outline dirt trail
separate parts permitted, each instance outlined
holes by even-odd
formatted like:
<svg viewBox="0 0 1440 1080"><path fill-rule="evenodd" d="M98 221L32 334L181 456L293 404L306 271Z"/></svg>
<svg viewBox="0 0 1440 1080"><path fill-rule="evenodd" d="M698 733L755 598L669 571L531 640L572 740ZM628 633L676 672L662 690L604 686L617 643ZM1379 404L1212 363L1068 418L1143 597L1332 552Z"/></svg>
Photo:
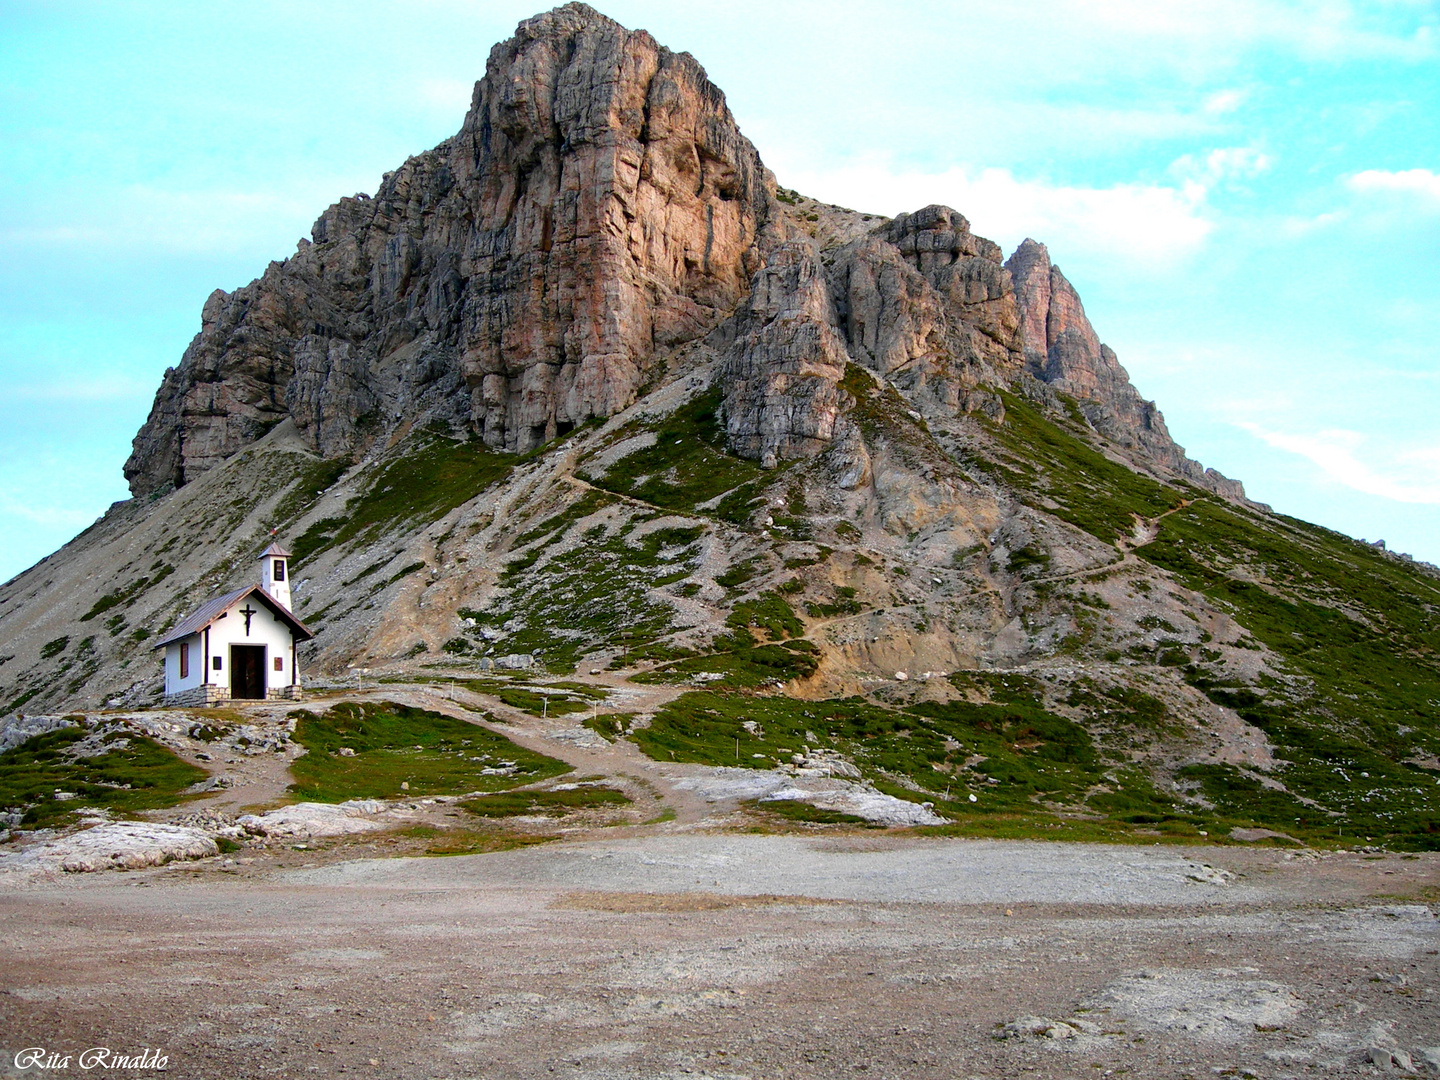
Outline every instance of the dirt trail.
<svg viewBox="0 0 1440 1080"><path fill-rule="evenodd" d="M575 768L577 774L629 778L655 797L654 818L672 812L675 827L685 827L717 819L717 807L692 792L674 786L674 782L694 770L652 760L627 739L609 742L580 722L587 714L572 713L557 717L541 718L502 703L498 698L464 690L410 689L387 688L384 696L404 704L431 709L487 727L528 749L560 759ZM652 712L688 688L632 685L614 677L585 677L584 681L626 694L597 708L597 713L614 712L619 704L625 712ZM505 722L496 723L486 719L486 713Z"/></svg>

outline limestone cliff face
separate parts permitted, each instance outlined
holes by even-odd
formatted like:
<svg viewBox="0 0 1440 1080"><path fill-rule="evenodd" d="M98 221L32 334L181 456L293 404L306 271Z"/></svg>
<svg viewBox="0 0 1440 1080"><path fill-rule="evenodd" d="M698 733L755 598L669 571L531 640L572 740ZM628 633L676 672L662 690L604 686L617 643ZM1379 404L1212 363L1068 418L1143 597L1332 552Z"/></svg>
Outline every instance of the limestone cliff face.
<svg viewBox="0 0 1440 1080"><path fill-rule="evenodd" d="M1027 372L1056 390L1074 397L1095 429L1116 442L1138 452L1163 467L1228 497L1244 498L1243 485L1189 459L1171 437L1156 403L1142 399L1112 349L1102 344L1087 317L1077 292L1050 258L1046 246L1027 237L1005 264L1012 279L1019 312L1019 330Z"/></svg>
<svg viewBox="0 0 1440 1080"><path fill-rule="evenodd" d="M1141 399L1111 351L1100 343L1074 291L1041 245L1027 240L1006 264L999 246L973 234L964 216L942 205L878 221L831 206L801 213L795 192L779 201L773 181L698 63L575 2L528 20L492 51L459 134L386 175L376 194L343 199L325 211L296 253L232 295L218 291L205 303L200 333L163 381L125 470L136 495L182 486L291 418L304 445L324 457L355 457L417 425L440 422L509 452L528 451L592 417L609 417L630 405L647 379L686 346L700 344L722 356L723 419L734 451L767 464L819 454L838 439L856 452L842 382L850 361L880 374L926 414L956 416L978 407L998 416L999 400L983 389L1036 379L1077 398L1097 431L1158 466L1239 498L1239 486L1201 469L1173 443L1154 404Z"/></svg>
<svg viewBox="0 0 1440 1080"><path fill-rule="evenodd" d="M736 452L774 468L779 459L816 455L834 438L841 409L841 382L848 357L824 273L812 244L793 242L779 246L755 279L753 291L727 331L734 337L726 354L724 411L728 436Z"/></svg>
<svg viewBox="0 0 1440 1080"><path fill-rule="evenodd" d="M472 391L472 420L491 444L521 451L592 415L607 416L630 403L653 354L704 334L739 302L758 263L753 247L773 208L756 150L740 134L719 92L692 58L661 48L644 32L631 33L580 5L571 5L521 25L516 37L496 48L457 143L456 182L473 193L479 225L467 239L460 270L467 287L462 305L458 347L462 374Z"/></svg>
<svg viewBox="0 0 1440 1080"><path fill-rule="evenodd" d="M962 408L964 392L980 383L1007 384L1020 369L1019 313L999 245L972 234L967 219L948 207L930 206L882 225L867 236L846 246L835 259L831 278L850 351L856 361L885 376L926 403L952 411Z"/></svg>
<svg viewBox="0 0 1440 1080"><path fill-rule="evenodd" d="M215 293L206 305L201 332L165 379L125 470L136 494L182 484L247 445L288 415L312 448L326 456L349 455L402 424L429 417L472 428L496 447L524 451L594 415L608 415L630 403L656 353L705 334L737 305L761 264L756 245L776 206L756 151L739 132L721 94L692 57L663 49L645 32L630 32L582 4L570 4L521 24L514 38L495 47L459 135L386 176L376 196L344 199L326 211L296 254L233 294Z"/></svg>

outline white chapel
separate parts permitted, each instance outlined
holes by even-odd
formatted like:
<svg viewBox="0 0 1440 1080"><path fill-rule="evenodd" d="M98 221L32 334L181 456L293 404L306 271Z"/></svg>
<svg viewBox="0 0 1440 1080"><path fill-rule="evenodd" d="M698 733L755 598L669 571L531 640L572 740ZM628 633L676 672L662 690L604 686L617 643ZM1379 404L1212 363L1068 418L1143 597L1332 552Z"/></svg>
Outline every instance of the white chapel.
<svg viewBox="0 0 1440 1080"><path fill-rule="evenodd" d="M154 647L165 650L165 700L169 705L200 706L233 700L299 699L301 690L297 645L315 636L292 612L288 567L289 553L273 542L260 556L260 583L210 600L168 632Z"/></svg>

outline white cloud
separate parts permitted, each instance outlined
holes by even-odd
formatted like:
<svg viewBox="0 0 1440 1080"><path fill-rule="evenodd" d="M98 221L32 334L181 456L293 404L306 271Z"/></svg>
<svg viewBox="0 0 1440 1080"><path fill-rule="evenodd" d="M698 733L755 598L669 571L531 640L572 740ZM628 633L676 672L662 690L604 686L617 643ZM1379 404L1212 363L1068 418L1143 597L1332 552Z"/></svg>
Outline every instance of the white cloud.
<svg viewBox="0 0 1440 1080"><path fill-rule="evenodd" d="M1212 116L1222 116L1235 111L1249 99L1249 92L1245 90L1231 89L1215 92L1208 96L1203 103L1202 108L1205 113Z"/></svg>
<svg viewBox="0 0 1440 1080"><path fill-rule="evenodd" d="M1220 181L1234 175L1251 175L1268 167L1268 158L1256 151L1234 148L1218 150L1175 171L1184 177L1174 184L1122 183L1101 187L1056 184L1019 177L1006 169L975 170L959 166L933 173L902 169L881 158L831 169L800 170L780 176L782 182L817 198L862 210L892 215L933 203L948 204L968 216L977 232L1012 247L1027 235L1042 240L1058 251L1079 251L1151 267L1172 264L1199 250L1216 226L1208 201L1209 191Z"/></svg>
<svg viewBox="0 0 1440 1080"><path fill-rule="evenodd" d="M1435 56L1436 44L1433 30L1426 22L1412 29L1389 25L1376 5L1357 4L1343 0L1169 0L1164 4L1146 0L1111 0L1099 5L1079 0L1061 0L1057 6L1078 20L1106 27L1123 38L1181 41L1196 49L1238 49L1247 46L1275 46L1311 59L1384 58L1413 61Z"/></svg>
<svg viewBox="0 0 1440 1080"><path fill-rule="evenodd" d="M1360 459L1359 453L1368 439L1361 433L1344 429L1326 429L1311 435L1295 435L1271 431L1254 423L1242 422L1237 425L1271 446L1305 457L1316 465L1332 480L1353 490L1403 503L1440 505L1440 447L1411 448L1397 453L1385 467L1378 468Z"/></svg>
<svg viewBox="0 0 1440 1080"><path fill-rule="evenodd" d="M1242 182L1268 171L1273 163L1272 158L1257 148L1245 146L1214 148L1199 155L1187 154L1175 160L1169 168L1170 174L1178 179L1197 205L1205 201L1211 191L1221 187L1233 189L1243 186Z"/></svg>
<svg viewBox="0 0 1440 1080"><path fill-rule="evenodd" d="M1387 194L1417 195L1440 206L1440 174L1424 168L1414 168L1402 171L1364 170L1348 178L1345 183L1353 191L1364 195Z"/></svg>
<svg viewBox="0 0 1440 1080"><path fill-rule="evenodd" d="M433 77L420 80L416 87L416 93L419 100L426 105L455 117L457 125L469 108L473 96L474 80L455 78L438 78Z"/></svg>

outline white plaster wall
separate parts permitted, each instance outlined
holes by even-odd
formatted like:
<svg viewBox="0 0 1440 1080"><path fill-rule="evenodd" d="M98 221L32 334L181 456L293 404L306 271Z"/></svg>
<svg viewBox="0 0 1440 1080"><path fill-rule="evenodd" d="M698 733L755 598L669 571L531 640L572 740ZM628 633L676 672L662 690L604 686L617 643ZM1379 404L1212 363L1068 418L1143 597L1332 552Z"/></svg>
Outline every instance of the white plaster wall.
<svg viewBox="0 0 1440 1080"><path fill-rule="evenodd" d="M166 694L174 694L200 685L203 680L204 658L202 654L202 636L193 635L180 641L167 644L164 661ZM189 676L183 679L180 676L179 656L181 644L189 644Z"/></svg>
<svg viewBox="0 0 1440 1080"><path fill-rule="evenodd" d="M269 557L261 561L261 587L274 599L288 610L293 610L288 567L288 560ZM286 563L285 580L277 583L274 579L273 572L274 564L278 561Z"/></svg>
<svg viewBox="0 0 1440 1080"><path fill-rule="evenodd" d="M210 669L210 684L230 688L230 644L261 645L267 648L265 667L267 687L289 686L292 682L291 659L291 631L288 625L274 616L264 602L252 596L229 609L225 617L214 621L209 628L209 655L222 657L222 670ZM245 619L239 610L247 606L255 610L249 634L245 633ZM276 672L273 661L277 655L282 659L282 670Z"/></svg>

